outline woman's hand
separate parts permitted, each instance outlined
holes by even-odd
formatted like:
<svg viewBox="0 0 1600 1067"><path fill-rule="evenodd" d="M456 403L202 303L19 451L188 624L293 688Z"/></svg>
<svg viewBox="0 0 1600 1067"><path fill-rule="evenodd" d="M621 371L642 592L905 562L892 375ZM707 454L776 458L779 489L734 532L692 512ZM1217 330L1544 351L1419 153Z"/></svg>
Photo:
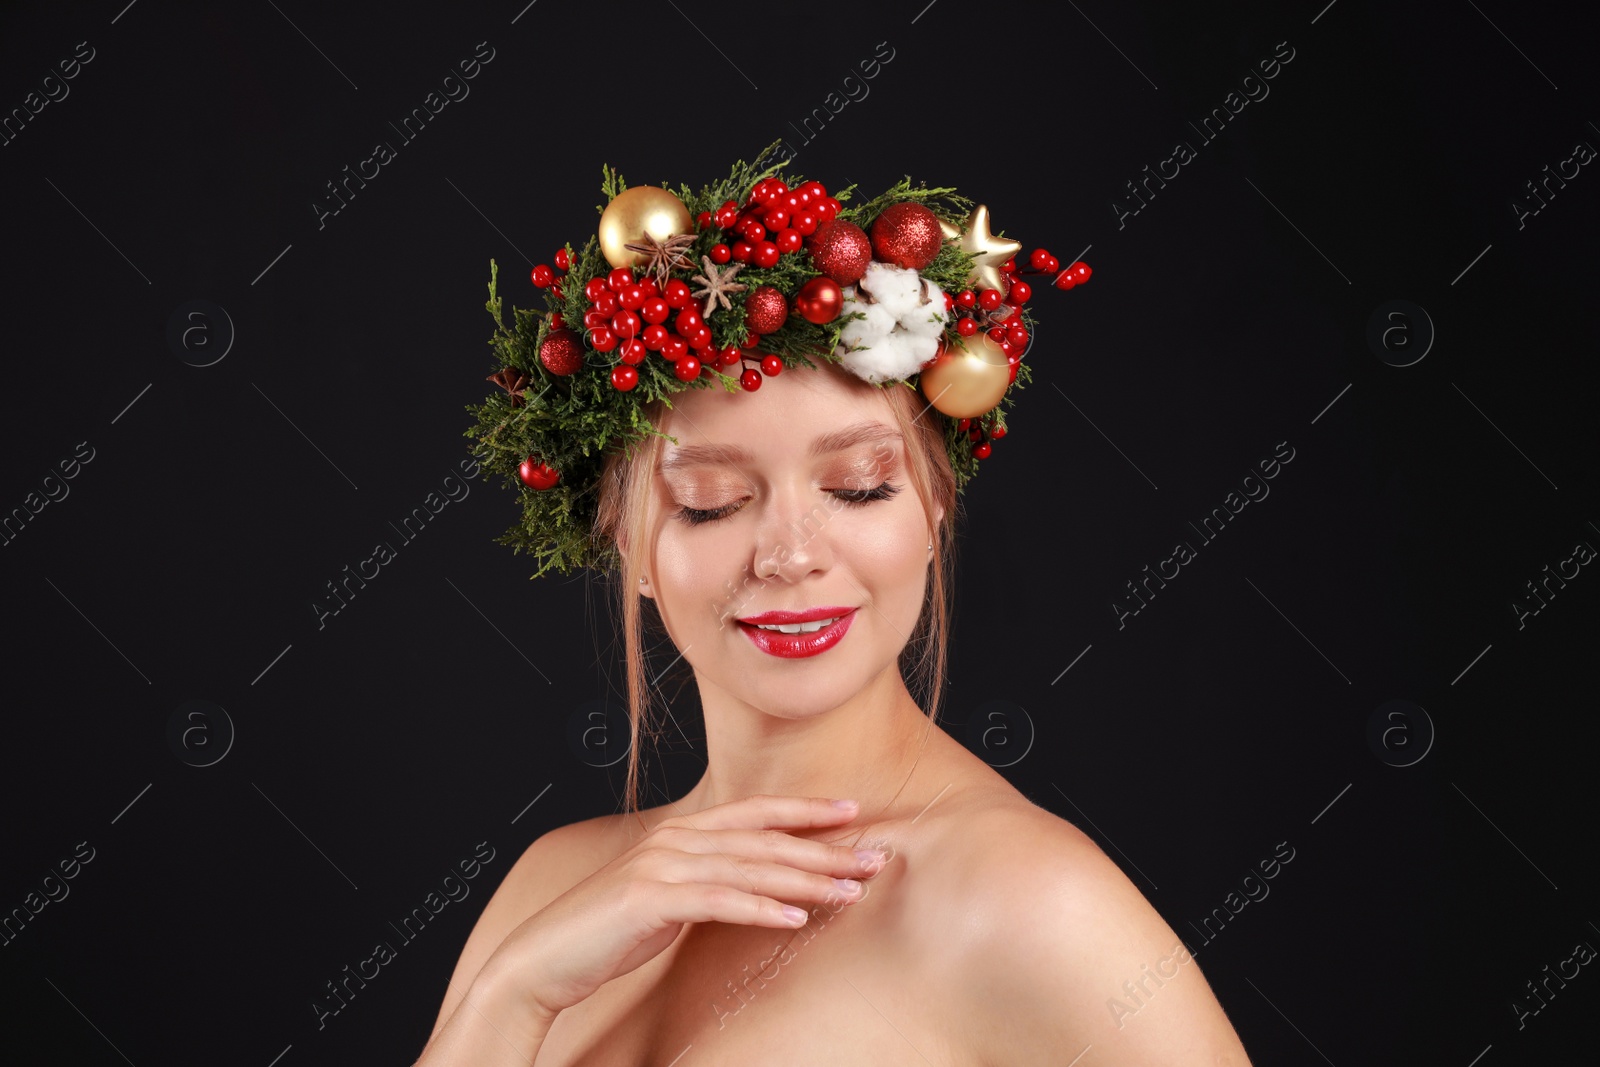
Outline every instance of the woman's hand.
<svg viewBox="0 0 1600 1067"><path fill-rule="evenodd" d="M759 795L714 806L689 816L667 818L632 847L521 923L507 936L485 964L483 974L507 996L518 998L537 1016L549 1018L587 998L603 984L643 965L673 942L685 923L712 921L791 929L804 925L810 905L841 898L850 903L864 894L858 878L878 872L883 853L800 838L784 830L839 826L856 817L856 804L817 798Z"/></svg>

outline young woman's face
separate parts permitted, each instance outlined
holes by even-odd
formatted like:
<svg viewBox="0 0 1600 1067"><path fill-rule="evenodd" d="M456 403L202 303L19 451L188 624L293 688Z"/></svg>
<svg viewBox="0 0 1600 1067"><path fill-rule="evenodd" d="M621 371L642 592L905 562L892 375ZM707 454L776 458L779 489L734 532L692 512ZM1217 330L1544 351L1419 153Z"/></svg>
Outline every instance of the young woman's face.
<svg viewBox="0 0 1600 1067"><path fill-rule="evenodd" d="M770 714L796 719L837 707L888 670L894 670L922 609L938 516L927 515L908 477L907 454L886 395L830 363L817 368L789 367L754 392L696 389L677 394L658 427L679 442L664 442L652 499L653 554L645 559L646 595L654 596L670 636L701 681ZM744 620L776 610L803 613L815 609L840 621L818 632L789 634L761 630Z"/></svg>

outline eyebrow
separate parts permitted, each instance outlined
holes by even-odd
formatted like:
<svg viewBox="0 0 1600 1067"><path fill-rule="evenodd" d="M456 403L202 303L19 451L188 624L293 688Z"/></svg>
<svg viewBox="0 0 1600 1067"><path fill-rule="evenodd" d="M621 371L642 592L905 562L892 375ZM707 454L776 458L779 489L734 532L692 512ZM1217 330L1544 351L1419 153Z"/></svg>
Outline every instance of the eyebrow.
<svg viewBox="0 0 1600 1067"><path fill-rule="evenodd" d="M894 440L903 442L903 436L896 430L880 422L864 422L819 435L812 442L808 450L810 456L817 457L849 448L859 444L882 440ZM750 451L741 446L733 444L693 445L679 447L660 462L660 470L666 472L698 465L725 463L729 464L750 463L754 458Z"/></svg>

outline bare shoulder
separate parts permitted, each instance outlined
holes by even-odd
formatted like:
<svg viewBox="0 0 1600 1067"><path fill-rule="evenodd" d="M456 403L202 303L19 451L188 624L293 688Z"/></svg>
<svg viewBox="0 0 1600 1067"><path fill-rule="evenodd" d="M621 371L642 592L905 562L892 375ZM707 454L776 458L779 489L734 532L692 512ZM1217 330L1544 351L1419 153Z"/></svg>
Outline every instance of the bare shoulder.
<svg viewBox="0 0 1600 1067"><path fill-rule="evenodd" d="M952 807L933 842L918 906L935 919L927 928L946 932L930 950L938 955L937 973L961 984L941 991L951 1003L963 1004L961 1033L976 1061L1015 1064L1068 1062L1092 1044L1098 1064L1149 1065L1183 1062L1245 1067L1249 1062L1235 1032L1184 943L1122 871L1083 831L1011 789L990 789Z"/></svg>
<svg viewBox="0 0 1600 1067"><path fill-rule="evenodd" d="M433 1030L436 1034L459 1005L488 958L521 923L626 850L639 834L638 819L653 823L654 809L632 816L616 814L583 819L548 830L528 845L488 900L466 942L451 977Z"/></svg>

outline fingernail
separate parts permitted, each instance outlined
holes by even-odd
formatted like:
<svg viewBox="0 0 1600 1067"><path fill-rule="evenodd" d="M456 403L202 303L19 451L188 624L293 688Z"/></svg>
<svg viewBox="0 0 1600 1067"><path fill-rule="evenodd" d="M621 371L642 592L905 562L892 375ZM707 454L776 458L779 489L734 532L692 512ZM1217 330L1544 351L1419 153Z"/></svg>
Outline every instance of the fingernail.
<svg viewBox="0 0 1600 1067"><path fill-rule="evenodd" d="M796 923L800 923L805 921L807 917L807 913L803 909L789 905L784 905L782 911L785 917L790 921Z"/></svg>
<svg viewBox="0 0 1600 1067"><path fill-rule="evenodd" d="M859 862L865 866L871 866L881 864L885 858L885 852L875 849L857 849L855 854Z"/></svg>
<svg viewBox="0 0 1600 1067"><path fill-rule="evenodd" d="M834 878L833 881L835 885L843 894L852 896L858 893L861 889L861 882L851 879L846 879Z"/></svg>
<svg viewBox="0 0 1600 1067"><path fill-rule="evenodd" d="M853 808L857 806L858 802L853 799L836 799L832 801L832 806L843 809Z"/></svg>

